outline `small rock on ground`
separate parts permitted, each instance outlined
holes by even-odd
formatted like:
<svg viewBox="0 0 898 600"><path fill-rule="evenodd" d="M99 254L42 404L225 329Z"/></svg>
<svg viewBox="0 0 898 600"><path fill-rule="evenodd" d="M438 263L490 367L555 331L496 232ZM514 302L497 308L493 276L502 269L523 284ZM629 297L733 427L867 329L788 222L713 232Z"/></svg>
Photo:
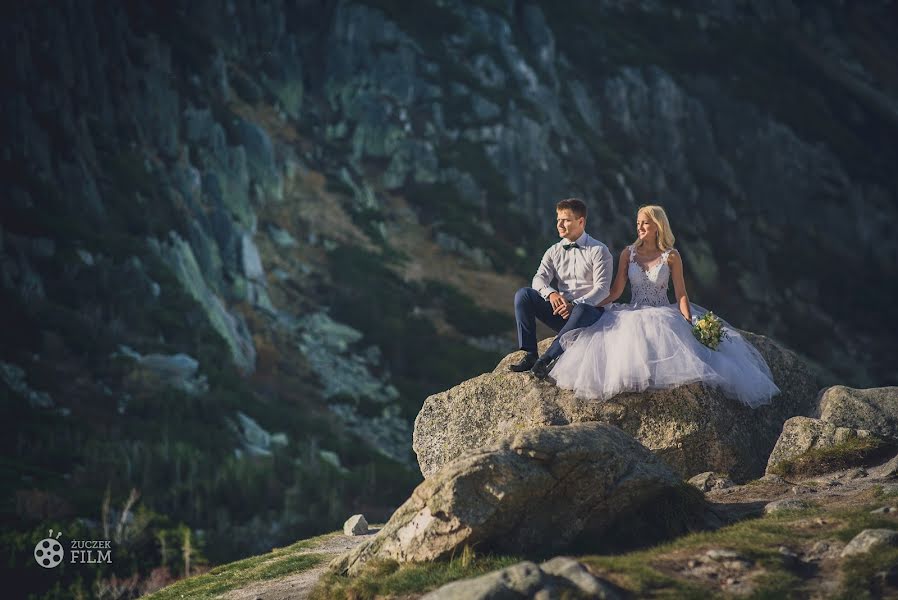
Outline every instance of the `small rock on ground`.
<svg viewBox="0 0 898 600"><path fill-rule="evenodd" d="M792 498L786 498L771 502L765 505L764 510L764 514L773 514L784 511L793 510L802 510L810 507L809 503L803 500Z"/></svg>
<svg viewBox="0 0 898 600"><path fill-rule="evenodd" d="M368 532L368 524L365 518L362 514L357 514L349 518L343 525L343 531L345 535L350 536L366 535Z"/></svg>
<svg viewBox="0 0 898 600"><path fill-rule="evenodd" d="M846 546L842 551L841 556L844 557L866 554L879 547L886 546L893 546L898 545L898 531L887 529L866 529L857 534Z"/></svg>
<svg viewBox="0 0 898 600"><path fill-rule="evenodd" d="M702 491L705 492L715 489L724 489L733 487L736 484L726 476L709 471L691 477L687 482Z"/></svg>

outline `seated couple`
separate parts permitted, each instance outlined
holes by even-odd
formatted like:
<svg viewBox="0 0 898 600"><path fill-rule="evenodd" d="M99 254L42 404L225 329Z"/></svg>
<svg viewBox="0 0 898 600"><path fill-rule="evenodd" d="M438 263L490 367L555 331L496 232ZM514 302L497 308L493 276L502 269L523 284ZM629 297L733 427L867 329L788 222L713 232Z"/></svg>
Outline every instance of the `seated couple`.
<svg viewBox="0 0 898 600"><path fill-rule="evenodd" d="M604 400L623 392L667 388L700 381L718 388L752 408L768 403L779 390L764 359L753 346L731 327L715 351L699 342L692 333L694 319L708 312L689 301L685 287L683 259L674 247L674 237L665 211L658 205L643 206L637 212L635 241L620 253L617 276L612 279L612 257L606 245L585 233L587 210L584 201L574 198L557 203L557 230L562 240L546 250L530 288L521 288L514 297L519 346L527 354L510 369L516 372L530 371L539 379L551 376L559 387L572 390L580 397ZM542 357L537 354L536 318L559 333ZM630 281L631 303L614 304ZM668 302L668 285L672 279L676 303Z"/></svg>

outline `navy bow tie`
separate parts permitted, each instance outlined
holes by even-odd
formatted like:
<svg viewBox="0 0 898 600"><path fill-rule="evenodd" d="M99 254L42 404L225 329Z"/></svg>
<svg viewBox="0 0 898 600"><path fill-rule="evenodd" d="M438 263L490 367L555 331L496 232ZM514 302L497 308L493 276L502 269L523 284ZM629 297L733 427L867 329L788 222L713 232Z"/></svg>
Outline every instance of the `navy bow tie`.
<svg viewBox="0 0 898 600"><path fill-rule="evenodd" d="M563 244L563 247L565 251L570 250L574 248L579 248L580 246L575 242L573 243L567 244Z"/></svg>

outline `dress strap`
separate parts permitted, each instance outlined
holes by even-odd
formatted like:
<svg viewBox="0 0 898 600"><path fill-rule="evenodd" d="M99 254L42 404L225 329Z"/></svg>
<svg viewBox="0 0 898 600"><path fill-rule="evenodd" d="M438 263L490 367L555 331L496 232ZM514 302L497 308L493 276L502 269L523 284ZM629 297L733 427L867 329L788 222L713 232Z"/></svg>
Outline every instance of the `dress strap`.
<svg viewBox="0 0 898 600"><path fill-rule="evenodd" d="M636 263L635 259L636 253L635 244L627 247L629 251L629 262L632 263Z"/></svg>

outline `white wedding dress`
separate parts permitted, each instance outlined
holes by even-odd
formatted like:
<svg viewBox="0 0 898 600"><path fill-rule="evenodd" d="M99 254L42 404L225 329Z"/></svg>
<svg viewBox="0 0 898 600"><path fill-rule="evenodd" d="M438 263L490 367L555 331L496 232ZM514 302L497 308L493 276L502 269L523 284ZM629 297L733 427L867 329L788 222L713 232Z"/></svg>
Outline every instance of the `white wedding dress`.
<svg viewBox="0 0 898 600"><path fill-rule="evenodd" d="M697 341L692 333L692 325L682 316L677 305L670 303L667 295L670 271L667 261L669 250L663 254L659 263L645 271L634 259L635 251L631 246L628 274L632 295L631 304L610 304L597 322L589 327L567 332L560 341L564 351L549 374L559 387L574 390L578 397L605 400L623 392L665 388L696 382L721 388L725 393L751 407L767 404L780 390L774 382L768 365L758 351L730 326L724 322L728 336L714 351ZM692 303L692 315L701 316L708 311Z"/></svg>

